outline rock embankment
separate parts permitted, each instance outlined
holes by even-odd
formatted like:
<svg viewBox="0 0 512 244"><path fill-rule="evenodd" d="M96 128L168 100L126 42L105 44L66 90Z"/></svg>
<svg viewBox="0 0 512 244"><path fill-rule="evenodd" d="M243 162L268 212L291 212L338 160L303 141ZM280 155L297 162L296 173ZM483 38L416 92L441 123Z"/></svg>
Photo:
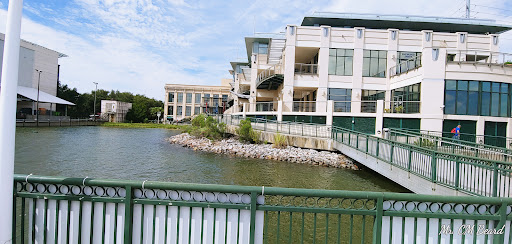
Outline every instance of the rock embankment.
<svg viewBox="0 0 512 244"><path fill-rule="evenodd" d="M191 149L222 154L251 158L275 160L306 164L325 166L340 168L358 169L351 159L343 155L324 151L318 151L311 149L305 149L288 146L287 148L281 149L273 148L271 144L244 144L233 138L221 140L222 141L212 141L206 138L196 138L186 133L182 133L168 139L170 143L180 145L191 148Z"/></svg>

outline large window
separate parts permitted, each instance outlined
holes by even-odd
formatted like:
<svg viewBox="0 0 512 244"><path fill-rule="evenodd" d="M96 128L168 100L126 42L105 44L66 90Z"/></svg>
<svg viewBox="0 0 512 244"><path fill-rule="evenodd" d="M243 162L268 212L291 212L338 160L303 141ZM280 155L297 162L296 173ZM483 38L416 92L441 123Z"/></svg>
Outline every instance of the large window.
<svg viewBox="0 0 512 244"><path fill-rule="evenodd" d="M401 51L403 52L398 52L398 62L396 68L396 73L398 74L403 73L421 66L421 52L405 52Z"/></svg>
<svg viewBox="0 0 512 244"><path fill-rule="evenodd" d="M192 93L186 93L186 103L192 103Z"/></svg>
<svg viewBox="0 0 512 244"><path fill-rule="evenodd" d="M379 100L385 100L385 91L379 90L364 90L362 91L361 104L361 112L374 113L376 112L376 101Z"/></svg>
<svg viewBox="0 0 512 244"><path fill-rule="evenodd" d="M333 100L334 102L334 112L350 112L351 110L351 89L335 88L329 88L328 93L329 91L328 100Z"/></svg>
<svg viewBox="0 0 512 244"><path fill-rule="evenodd" d="M174 92L169 92L168 101L168 102L172 102L170 103L174 102Z"/></svg>
<svg viewBox="0 0 512 244"><path fill-rule="evenodd" d="M416 113L420 112L420 100L421 84L417 83L409 86L399 88L392 90L392 101L391 106L386 109L390 109L394 113Z"/></svg>
<svg viewBox="0 0 512 244"><path fill-rule="evenodd" d="M452 80L446 80L445 85L445 114L470 115L492 116L501 117L510 117L510 94L511 90L509 84L496 82L478 81Z"/></svg>
<svg viewBox="0 0 512 244"><path fill-rule="evenodd" d="M222 95L222 100L223 102L227 102L228 98L228 95Z"/></svg>
<svg viewBox="0 0 512 244"><path fill-rule="evenodd" d="M186 106L185 116L191 116L191 106Z"/></svg>
<svg viewBox="0 0 512 244"><path fill-rule="evenodd" d="M387 51L373 50L364 50L363 55L363 76L366 77L386 77L387 61Z"/></svg>
<svg viewBox="0 0 512 244"><path fill-rule="evenodd" d="M352 76L353 70L353 54L355 52L351 49L329 49L329 75Z"/></svg>
<svg viewBox="0 0 512 244"><path fill-rule="evenodd" d="M262 54L267 54L268 52L268 43L264 43L254 42L253 45L253 53Z"/></svg>
<svg viewBox="0 0 512 244"><path fill-rule="evenodd" d="M218 105L219 107L219 94L214 94L213 97L213 106L217 107Z"/></svg>
<svg viewBox="0 0 512 244"><path fill-rule="evenodd" d="M175 107L171 106L168 106L168 115L171 116L173 115L173 108Z"/></svg>
<svg viewBox="0 0 512 244"><path fill-rule="evenodd" d="M197 115L201 113L201 108L199 106L195 106L197 107L194 107L194 115Z"/></svg>
<svg viewBox="0 0 512 244"><path fill-rule="evenodd" d="M204 94L204 96L203 103L208 106L211 106L210 95L211 94Z"/></svg>
<svg viewBox="0 0 512 244"><path fill-rule="evenodd" d="M200 104L201 102L201 94L200 93L196 93L195 96L195 102L196 104Z"/></svg>
<svg viewBox="0 0 512 244"><path fill-rule="evenodd" d="M183 93L177 93L177 101L178 103L182 103L183 101Z"/></svg>
<svg viewBox="0 0 512 244"><path fill-rule="evenodd" d="M182 106L177 106L177 116L183 115L182 114Z"/></svg>

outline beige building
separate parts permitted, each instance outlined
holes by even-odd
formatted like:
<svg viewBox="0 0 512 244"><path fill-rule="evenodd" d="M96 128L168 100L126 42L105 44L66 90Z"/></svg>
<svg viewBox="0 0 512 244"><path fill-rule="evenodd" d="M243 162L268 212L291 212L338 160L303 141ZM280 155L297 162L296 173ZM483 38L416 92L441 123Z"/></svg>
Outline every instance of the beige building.
<svg viewBox="0 0 512 244"><path fill-rule="evenodd" d="M466 133L497 136L512 136L512 67L506 63L512 61L512 55L500 52L500 34L510 30L512 26L503 25L490 20L411 16L398 16L333 13L316 13L304 18L301 25L288 25L283 33L271 34L259 34L245 38L248 61L232 63L234 106L242 107L245 115L271 118L282 120L323 123L380 135L383 128L397 127L435 131L447 131L461 123ZM241 96L248 96L248 102L239 102ZM227 112L243 114L236 109Z"/></svg>
<svg viewBox="0 0 512 244"><path fill-rule="evenodd" d="M164 117L169 121L179 121L186 117L190 117L201 113L216 114L223 114L229 107L228 101L231 88L230 82L233 81L229 79L222 79L220 86L189 85L179 84L165 84Z"/></svg>
<svg viewBox="0 0 512 244"><path fill-rule="evenodd" d="M128 103L124 102L109 100L101 100L101 118L110 122L120 123L125 121L127 112L132 108L132 103Z"/></svg>

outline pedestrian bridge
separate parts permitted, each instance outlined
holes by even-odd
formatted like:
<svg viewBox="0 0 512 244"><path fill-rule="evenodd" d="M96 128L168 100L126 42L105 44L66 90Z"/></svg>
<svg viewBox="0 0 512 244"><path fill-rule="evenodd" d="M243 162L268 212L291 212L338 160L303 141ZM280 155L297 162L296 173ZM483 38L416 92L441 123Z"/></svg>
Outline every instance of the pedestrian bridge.
<svg viewBox="0 0 512 244"><path fill-rule="evenodd" d="M511 155L507 149L501 151L491 146L462 144L444 138L423 137L423 135L392 132L390 139L383 138L329 125L275 121L255 118L250 118L254 129L272 133L286 134L300 137L323 138L330 141L332 147L362 164L415 193L454 196L461 195L495 197L512 197L512 165L509 161ZM225 115L217 119L227 124L237 126L242 116Z"/></svg>

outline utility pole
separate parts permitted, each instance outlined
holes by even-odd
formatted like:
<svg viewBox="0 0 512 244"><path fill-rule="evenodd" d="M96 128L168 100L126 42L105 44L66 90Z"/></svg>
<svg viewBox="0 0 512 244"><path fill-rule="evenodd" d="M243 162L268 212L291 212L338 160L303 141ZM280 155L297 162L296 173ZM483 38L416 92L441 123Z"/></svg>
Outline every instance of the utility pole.
<svg viewBox="0 0 512 244"><path fill-rule="evenodd" d="M10 0L8 7L2 69L1 80L0 103L0 197L0 243L12 243L13 229L13 203L14 171L15 147L16 121L17 92L19 63L20 42L21 20L22 16L23 0Z"/></svg>
<svg viewBox="0 0 512 244"><path fill-rule="evenodd" d="M40 80L42 71L37 69L36 68L36 72L38 72L38 80L37 95L36 112L36 125L38 128L39 124L39 103L40 87Z"/></svg>
<svg viewBox="0 0 512 244"><path fill-rule="evenodd" d="M466 18L468 18L469 20L470 16L470 0L466 0Z"/></svg>
<svg viewBox="0 0 512 244"><path fill-rule="evenodd" d="M95 122L96 120L96 99L97 87L98 83L97 82L93 82L96 86L94 101L94 109L93 107L94 115L93 113L94 117Z"/></svg>

